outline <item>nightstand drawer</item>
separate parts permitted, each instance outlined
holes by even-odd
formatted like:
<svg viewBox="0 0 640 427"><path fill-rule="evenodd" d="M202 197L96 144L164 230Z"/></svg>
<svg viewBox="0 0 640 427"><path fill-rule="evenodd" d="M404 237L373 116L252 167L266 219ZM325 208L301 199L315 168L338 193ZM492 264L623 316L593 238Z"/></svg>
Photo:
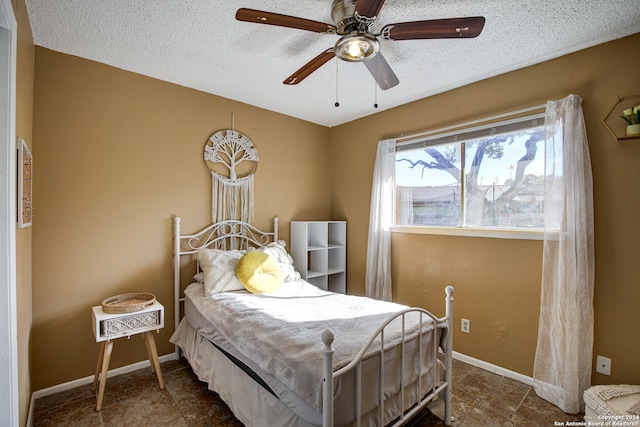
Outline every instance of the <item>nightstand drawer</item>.
<svg viewBox="0 0 640 427"><path fill-rule="evenodd" d="M130 314L126 316L102 321L100 325L100 335L109 338L129 333L136 333L142 329L145 329L149 327L156 327L159 325L160 317L160 311L153 311L153 312Z"/></svg>
<svg viewBox="0 0 640 427"><path fill-rule="evenodd" d="M104 313L101 306L93 307L93 328L95 336L97 342L109 340L132 335L148 331L160 329L164 327L164 309L162 305L156 301L149 307L141 311L123 314L116 314Z"/></svg>

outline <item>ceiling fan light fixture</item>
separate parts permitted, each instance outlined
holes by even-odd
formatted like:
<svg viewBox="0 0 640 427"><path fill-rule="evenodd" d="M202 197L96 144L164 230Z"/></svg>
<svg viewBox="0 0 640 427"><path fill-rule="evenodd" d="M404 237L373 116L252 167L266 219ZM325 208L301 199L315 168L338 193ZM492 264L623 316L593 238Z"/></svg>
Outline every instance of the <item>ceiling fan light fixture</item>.
<svg viewBox="0 0 640 427"><path fill-rule="evenodd" d="M335 53L338 58L350 62L361 62L371 58L377 54L379 50L379 44L377 40L374 36L364 33L357 33L347 35L338 40L334 48Z"/></svg>

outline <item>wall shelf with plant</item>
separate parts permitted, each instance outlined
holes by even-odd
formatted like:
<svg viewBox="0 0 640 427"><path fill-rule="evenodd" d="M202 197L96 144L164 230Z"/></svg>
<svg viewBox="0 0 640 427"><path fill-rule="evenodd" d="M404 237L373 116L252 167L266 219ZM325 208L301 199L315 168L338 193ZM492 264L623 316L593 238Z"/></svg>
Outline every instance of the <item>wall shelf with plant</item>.
<svg viewBox="0 0 640 427"><path fill-rule="evenodd" d="M601 121L605 127L617 141L623 140L640 139L640 91L619 95L615 98L607 110L603 115ZM615 119L617 120L615 124L609 122L615 109L616 113ZM615 129L624 136L618 136Z"/></svg>

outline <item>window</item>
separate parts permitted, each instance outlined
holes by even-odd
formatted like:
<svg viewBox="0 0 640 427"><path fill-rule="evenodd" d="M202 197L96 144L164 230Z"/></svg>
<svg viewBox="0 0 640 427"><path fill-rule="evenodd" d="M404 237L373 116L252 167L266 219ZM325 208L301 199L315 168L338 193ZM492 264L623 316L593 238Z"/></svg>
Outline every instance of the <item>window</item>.
<svg viewBox="0 0 640 427"><path fill-rule="evenodd" d="M395 224L430 227L447 227L501 229L543 229L544 221L544 114L525 117L399 143L396 147L395 178Z"/></svg>

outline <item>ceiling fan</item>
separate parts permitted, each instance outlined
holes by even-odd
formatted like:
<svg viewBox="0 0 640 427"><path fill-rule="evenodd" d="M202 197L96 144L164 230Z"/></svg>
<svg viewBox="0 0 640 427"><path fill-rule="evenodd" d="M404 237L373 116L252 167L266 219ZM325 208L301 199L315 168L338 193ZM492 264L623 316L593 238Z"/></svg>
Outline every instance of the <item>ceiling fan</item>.
<svg viewBox="0 0 640 427"><path fill-rule="evenodd" d="M240 8L236 14L236 19L240 21L279 26L342 36L335 45L322 52L282 82L288 85L294 85L299 83L335 56L348 62L364 62L380 88L386 90L397 85L399 80L380 51L378 39L395 40L437 39L450 38L473 38L478 36L483 28L486 19L482 16L405 22L385 25L379 32L375 32L375 25L385 0L334 0L331 13L334 25L298 17L244 8Z"/></svg>

